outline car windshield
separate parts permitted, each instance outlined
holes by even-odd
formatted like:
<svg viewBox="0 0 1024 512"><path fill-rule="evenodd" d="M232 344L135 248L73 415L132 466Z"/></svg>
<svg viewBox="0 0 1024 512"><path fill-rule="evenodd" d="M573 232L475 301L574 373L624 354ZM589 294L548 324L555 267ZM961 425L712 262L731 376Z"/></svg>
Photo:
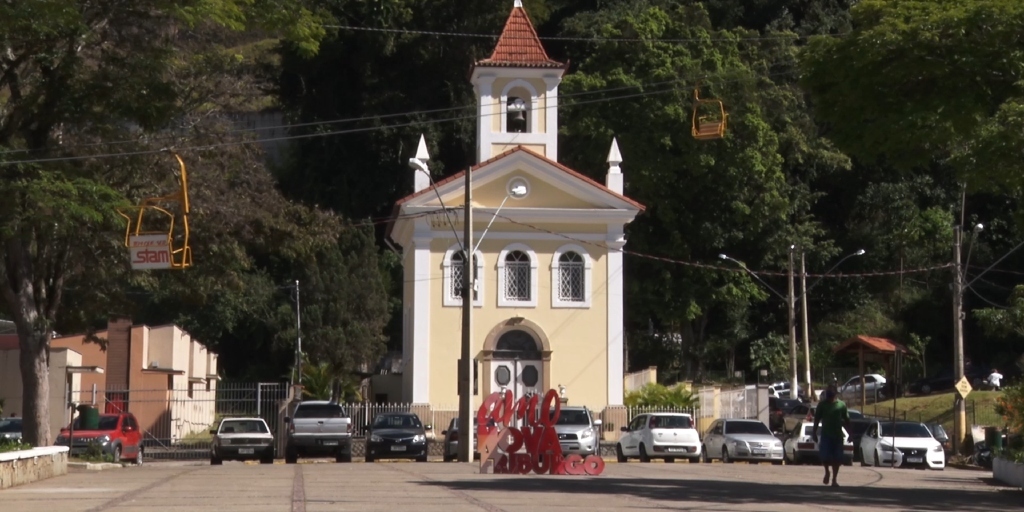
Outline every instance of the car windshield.
<svg viewBox="0 0 1024 512"><path fill-rule="evenodd" d="M99 430L104 431L115 430L117 427L119 417L116 415L100 415L98 421L98 426L94 428L87 428L92 426L83 423L83 419L80 415L73 423L73 428L76 430Z"/></svg>
<svg viewBox="0 0 1024 512"><path fill-rule="evenodd" d="M755 421L729 421L725 423L724 434L759 434L772 435L771 431L763 423Z"/></svg>
<svg viewBox="0 0 1024 512"><path fill-rule="evenodd" d="M294 416L296 418L341 418L346 417L344 409L339 404L300 404L296 410Z"/></svg>
<svg viewBox="0 0 1024 512"><path fill-rule="evenodd" d="M8 419L6 420L0 420L0 432L6 433L17 432L22 432L22 419Z"/></svg>
<svg viewBox="0 0 1024 512"><path fill-rule="evenodd" d="M219 432L223 434L232 433L267 433L269 432L264 422L256 420L225 420L221 425Z"/></svg>
<svg viewBox="0 0 1024 512"><path fill-rule="evenodd" d="M686 416L664 415L666 416L652 416L650 420L650 428L653 429L657 428L670 429L683 429L692 428L692 419Z"/></svg>
<svg viewBox="0 0 1024 512"><path fill-rule="evenodd" d="M375 418L371 428L422 428L422 425L418 417L411 415L380 415Z"/></svg>
<svg viewBox="0 0 1024 512"><path fill-rule="evenodd" d="M913 423L895 423L895 437L908 438L925 438L932 437L931 432L923 424ZM882 423L881 433L881 437L893 437L893 423Z"/></svg>
<svg viewBox="0 0 1024 512"><path fill-rule="evenodd" d="M556 423L558 425L590 425L590 416L587 410L583 409L570 410L562 409Z"/></svg>

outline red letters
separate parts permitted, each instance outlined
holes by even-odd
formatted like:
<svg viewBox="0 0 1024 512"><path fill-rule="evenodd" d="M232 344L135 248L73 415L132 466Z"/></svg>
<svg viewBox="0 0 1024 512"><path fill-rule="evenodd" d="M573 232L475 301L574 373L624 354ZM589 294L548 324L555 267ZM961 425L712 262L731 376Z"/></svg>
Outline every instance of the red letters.
<svg viewBox="0 0 1024 512"><path fill-rule="evenodd" d="M604 460L595 454L584 458L578 455L563 456L555 427L561 411L559 396L555 390L549 390L541 401L538 395L523 397L513 403L512 394L506 391L493 393L486 398L477 413L477 430L484 456L481 457L481 473L490 467L494 474L526 474L530 473L560 475L601 475L605 466ZM521 427L512 426L521 422Z"/></svg>

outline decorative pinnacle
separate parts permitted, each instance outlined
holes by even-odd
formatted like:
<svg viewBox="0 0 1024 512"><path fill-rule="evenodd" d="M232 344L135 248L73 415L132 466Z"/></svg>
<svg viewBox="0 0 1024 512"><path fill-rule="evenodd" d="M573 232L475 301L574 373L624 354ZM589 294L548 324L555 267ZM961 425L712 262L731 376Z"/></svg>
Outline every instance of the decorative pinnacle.
<svg viewBox="0 0 1024 512"><path fill-rule="evenodd" d="M515 0L514 3L514 8L523 8L522 0Z"/></svg>
<svg viewBox="0 0 1024 512"><path fill-rule="evenodd" d="M622 163L622 157L619 148L617 144L617 139L613 138L610 150L607 158L607 162L612 166L616 167Z"/></svg>
<svg viewBox="0 0 1024 512"><path fill-rule="evenodd" d="M421 137L419 141L415 159L425 162L430 159L426 144L424 135L421 134Z"/></svg>

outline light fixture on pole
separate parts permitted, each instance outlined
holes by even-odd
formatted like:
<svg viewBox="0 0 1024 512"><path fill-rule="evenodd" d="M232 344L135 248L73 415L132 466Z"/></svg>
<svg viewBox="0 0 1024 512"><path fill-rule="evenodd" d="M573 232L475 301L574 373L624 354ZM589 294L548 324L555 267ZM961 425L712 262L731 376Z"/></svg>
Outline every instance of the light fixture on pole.
<svg viewBox="0 0 1024 512"><path fill-rule="evenodd" d="M801 290L800 297L801 305L803 348L804 353L805 377L806 392L809 399L814 396L810 362L809 335L808 309L807 302L807 295L809 291L822 282L825 276L829 275L844 262L851 257L864 255L867 252L863 249L859 249L841 259L820 277L810 287L806 287L805 253L801 251L801 266L800 270L801 284Z"/></svg>

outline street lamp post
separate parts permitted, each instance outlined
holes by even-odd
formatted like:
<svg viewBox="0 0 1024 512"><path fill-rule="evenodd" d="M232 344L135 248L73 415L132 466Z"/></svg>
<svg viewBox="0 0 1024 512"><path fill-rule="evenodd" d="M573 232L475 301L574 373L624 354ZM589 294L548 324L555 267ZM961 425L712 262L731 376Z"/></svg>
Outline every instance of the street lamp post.
<svg viewBox="0 0 1024 512"><path fill-rule="evenodd" d="M805 379L806 391L808 398L814 397L810 361L808 312L807 299L808 292L821 282L824 277L830 274L844 262L851 257L864 255L866 252L863 248L846 256L841 259L813 283L809 289L806 285L805 252L801 251L801 267L800 271L801 289L800 293L802 330L805 371Z"/></svg>

